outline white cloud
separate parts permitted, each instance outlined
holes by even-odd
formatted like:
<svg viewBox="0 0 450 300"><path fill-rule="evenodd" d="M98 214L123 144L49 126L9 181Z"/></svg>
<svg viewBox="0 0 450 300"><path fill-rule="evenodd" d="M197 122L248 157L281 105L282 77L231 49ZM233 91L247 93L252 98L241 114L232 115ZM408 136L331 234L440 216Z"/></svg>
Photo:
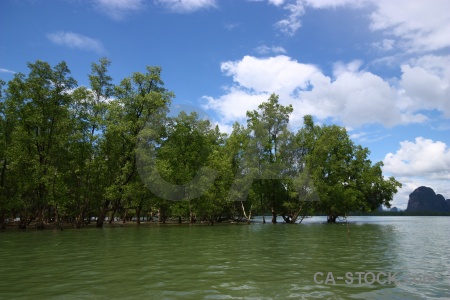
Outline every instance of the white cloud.
<svg viewBox="0 0 450 300"><path fill-rule="evenodd" d="M104 53L105 51L103 46L101 42L95 39L93 39L83 35L71 32L58 31L60 32L51 33L47 34L47 38L55 44L72 48L90 51L94 51L98 53Z"/></svg>
<svg viewBox="0 0 450 300"><path fill-rule="evenodd" d="M10 70L5 68L0 68L0 73L8 73L15 74L16 72Z"/></svg>
<svg viewBox="0 0 450 300"><path fill-rule="evenodd" d="M444 143L440 141L435 141L421 137L417 137L414 142L408 141L400 142L400 148L394 153L388 153L383 160L384 165L383 170L384 173L389 173L404 185L395 196L393 204L399 208L406 209L410 193L420 186L426 186L430 187L437 193L444 195L447 199L450 198L450 148Z"/></svg>
<svg viewBox="0 0 450 300"><path fill-rule="evenodd" d="M229 89L227 94L223 95L218 98L214 98L209 96L204 96L203 99L207 102L202 107L208 110L213 110L219 113L221 119L220 123L230 125L236 121L245 123L247 111L256 109L258 105L267 100L270 94L266 93L257 93L253 94L239 88L233 87Z"/></svg>
<svg viewBox="0 0 450 300"><path fill-rule="evenodd" d="M155 0L155 2L161 5L162 5L168 9L173 12L182 13L188 13L207 8L212 8L217 7L216 1L214 0Z"/></svg>
<svg viewBox="0 0 450 300"><path fill-rule="evenodd" d="M447 0L433 0L427 1L413 0L301 0L268 0L269 4L284 8L290 12L286 17L275 24L283 33L290 35L294 35L301 26L301 18L305 13L308 8L317 9L332 9L345 6L354 9L366 8L372 11L368 17L370 22L370 28L374 31L381 31L389 37L379 42L373 43L374 46L383 50L391 50L395 47L403 51L410 52L419 52L440 50L450 47L450 40L448 37L450 30L450 2Z"/></svg>
<svg viewBox="0 0 450 300"><path fill-rule="evenodd" d="M259 54L263 54L261 55L273 53L276 54L282 54L286 53L286 51L283 47L279 46L271 46L271 47L264 45L260 46L259 46L254 50Z"/></svg>
<svg viewBox="0 0 450 300"><path fill-rule="evenodd" d="M301 0L294 1L296 2L286 4L283 8L289 11L289 15L284 19L278 21L275 25L280 31L288 35L294 35L299 28L301 27L301 23L300 18L305 12L304 6Z"/></svg>
<svg viewBox="0 0 450 300"><path fill-rule="evenodd" d="M347 64L339 63L334 64L333 78L324 75L315 65L304 64L283 55L273 57L261 58L246 56L237 61L229 61L222 63L221 70L226 75L232 77L234 85L226 90L225 94L216 98L210 97L205 97L208 103L205 107L214 110L225 119L232 122L234 117L243 118L247 109L256 109L257 105L266 100L271 93L277 93L280 97L280 102L285 105L292 104L295 110L291 118L292 126L299 126L304 114L311 114L322 120L330 118L347 126L356 128L365 124L378 123L387 127L391 127L399 124L420 123L428 120L425 116L417 112L421 109L420 105L414 105L419 100L407 97L409 92L392 85L381 77L367 71L361 71L362 61L354 61Z"/></svg>
<svg viewBox="0 0 450 300"><path fill-rule="evenodd" d="M399 83L407 100L405 103L409 110L427 109L431 110L436 109L442 112L446 118L450 117L450 56L437 56L429 55L411 60L410 64L406 64L401 67L402 71L401 79Z"/></svg>
<svg viewBox="0 0 450 300"><path fill-rule="evenodd" d="M342 121L345 125L353 127L358 127L364 124L376 123L380 123L387 127L391 127L399 124L416 123L425 121L425 117L419 114L414 114L414 111L408 111L401 108L401 97L396 89L380 77L370 72L357 70L360 62L352 62L347 65L337 64L333 72L335 77L334 81L322 74L312 78L311 84L314 88L309 91L304 91L300 92L300 99L304 102L310 103L313 108L312 114L322 118L332 117L336 121Z"/></svg>
<svg viewBox="0 0 450 300"><path fill-rule="evenodd" d="M145 8L142 0L95 0L95 5L97 9L101 12L106 14L113 19L118 21L124 19L128 14L139 11Z"/></svg>
<svg viewBox="0 0 450 300"><path fill-rule="evenodd" d="M371 28L374 30L381 30L390 35L397 38L403 42L402 48L408 52L427 51L439 50L450 46L450 40L448 37L450 30L450 2L446 0L431 0L426 2L418 0L414 1L408 0L398 0L394 1L388 0L373 0L373 4L376 5L376 9L371 15Z"/></svg>
<svg viewBox="0 0 450 300"><path fill-rule="evenodd" d="M421 137L417 137L414 142L406 141L400 142L400 149L395 153L388 153L383 160L384 164L384 171L388 172L395 175L404 176L425 176L431 179L443 179L450 180L450 150L446 144L439 141L435 141Z"/></svg>
<svg viewBox="0 0 450 300"><path fill-rule="evenodd" d="M233 126L231 125L219 122L214 122L214 126L219 126L219 129L221 133L225 133L229 135L233 132Z"/></svg>
<svg viewBox="0 0 450 300"><path fill-rule="evenodd" d="M222 63L221 70L227 75L233 77L233 80L241 86L248 89L252 89L258 92L266 92L270 93L276 91L284 94L293 92L297 88L307 88L309 80L312 74L319 71L314 65L302 64L284 55L266 58L258 58L250 56L245 56L241 61L230 61Z"/></svg>
<svg viewBox="0 0 450 300"><path fill-rule="evenodd" d="M304 0L304 3L309 6L316 9L335 8L340 6L344 6L361 7L366 4L370 3L370 0Z"/></svg>
<svg viewBox="0 0 450 300"><path fill-rule="evenodd" d="M284 9L289 11L288 15L283 19L277 22L275 25L280 31L288 35L294 35L301 26L301 22L300 18L305 14L306 7L311 7L315 9L334 8L339 6L350 5L354 7L358 7L362 6L362 3L369 2L364 0L297 0L268 0L268 4L274 5L278 7L282 6Z"/></svg>
<svg viewBox="0 0 450 300"><path fill-rule="evenodd" d="M450 40L448 37L450 30L450 2L446 0L431 0L426 2L419 0L362 0L358 1L348 0L305 0L305 5L315 8L331 8L341 6L349 6L355 8L369 7L374 7L373 11L370 16L371 25L371 29L375 31L383 31L383 33L397 39L398 41L391 39L384 39L376 45L385 50L391 50L396 44L402 51L412 52L433 51L450 47Z"/></svg>
<svg viewBox="0 0 450 300"><path fill-rule="evenodd" d="M412 100L412 108L421 109L437 109L443 112L446 117L450 117L450 91L449 82L444 80L422 68L418 67L411 67L405 64L402 68L403 76L402 74L401 85L405 91L405 95Z"/></svg>

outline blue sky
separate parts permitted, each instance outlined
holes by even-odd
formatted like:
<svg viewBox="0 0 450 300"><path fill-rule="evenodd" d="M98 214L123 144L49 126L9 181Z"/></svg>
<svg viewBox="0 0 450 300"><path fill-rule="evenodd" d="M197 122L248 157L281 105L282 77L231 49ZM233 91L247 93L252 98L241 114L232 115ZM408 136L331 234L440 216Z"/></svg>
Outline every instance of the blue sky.
<svg viewBox="0 0 450 300"><path fill-rule="evenodd" d="M147 65L162 67L165 86L176 94L173 104L188 105L204 111L227 132L234 121L245 123L245 111L254 109L272 93L278 93L283 104L294 104L294 113L291 118L291 129L296 130L301 124L303 114L313 114L317 123L345 125L354 141L370 149L372 161L384 161L384 175L393 175L404 185L392 202L399 208L406 209L409 193L421 185L429 186L450 199L450 2L446 0L423 1L419 0L252 0L90 0L2 0L0 4L0 78L8 82L16 72L29 73L25 63L41 59L54 65L65 59L79 85L87 85L91 63L104 56L112 60L110 71L115 83L137 71L144 72Z"/></svg>

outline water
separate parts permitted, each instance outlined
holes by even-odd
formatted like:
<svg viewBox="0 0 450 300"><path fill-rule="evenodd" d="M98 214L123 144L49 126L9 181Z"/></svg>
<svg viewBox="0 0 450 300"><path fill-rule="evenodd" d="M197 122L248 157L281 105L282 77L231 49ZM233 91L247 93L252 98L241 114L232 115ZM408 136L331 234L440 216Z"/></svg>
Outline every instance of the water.
<svg viewBox="0 0 450 300"><path fill-rule="evenodd" d="M350 217L350 237L347 236L347 226L340 224L324 224L323 216L306 219L302 225L270 224L201 226L171 225L163 226L153 225L58 231L21 231L15 230L0 232L0 299L108 299L112 298L133 299L141 298L154 299L406 299L450 298L450 217ZM396 284L364 283L364 274L359 285L357 272L387 273L398 272ZM336 277L345 277L347 272L352 272L354 283L348 284ZM325 284L329 271L334 276L335 284L330 280ZM315 283L314 276L318 271L324 274L315 278L323 284ZM404 278L412 280L415 275L416 282L403 283ZM434 282L420 282L428 275ZM366 279L370 282L372 278L370 273ZM380 280L388 278L381 275Z"/></svg>

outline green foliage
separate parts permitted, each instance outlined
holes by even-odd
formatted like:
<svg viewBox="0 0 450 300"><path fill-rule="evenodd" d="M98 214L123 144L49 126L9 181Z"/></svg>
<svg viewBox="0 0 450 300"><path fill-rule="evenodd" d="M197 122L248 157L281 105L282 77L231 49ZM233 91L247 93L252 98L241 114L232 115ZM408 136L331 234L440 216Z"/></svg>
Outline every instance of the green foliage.
<svg viewBox="0 0 450 300"><path fill-rule="evenodd" d="M401 185L393 177L386 179L382 176L381 162L374 164L368 159L369 150L355 145L350 139L345 129L335 125L318 127L314 126L311 117L305 117L304 137L307 144L306 148L307 155L306 160L320 198L317 209L329 215L329 221L333 222L337 216L344 216L352 211L369 211L374 210L382 204L389 206L389 203Z"/></svg>
<svg viewBox="0 0 450 300"><path fill-rule="evenodd" d="M176 117L167 117L173 94L164 87L160 67L147 67L145 73L135 72L115 85L107 70L111 63L107 58L103 58L90 66L89 87L78 87L64 61L53 67L42 61L28 64L29 75L17 73L4 89L5 82L0 81L0 225L7 218L21 217L20 227L25 228L31 219L40 229L49 223L71 222L75 227L81 227L90 222L91 217L97 217L97 226L101 227L108 213L110 220L120 215L124 222L134 216L138 220L144 215L157 215L162 223L171 218L193 222L204 221L213 224L224 219L251 219L252 214L270 212L274 223L279 215L288 223L293 223L317 212L326 213L331 221L337 216L357 211L370 212L382 204L388 206L400 185L394 178L383 178L381 162L373 164L368 158L369 150L353 144L344 128L337 126L316 126L311 116L304 116L304 126L295 134L288 127L293 107L280 105L278 96L273 94L255 110L247 112L247 126L236 123L230 136L222 133L207 120L202 119L195 113L182 112Z"/></svg>

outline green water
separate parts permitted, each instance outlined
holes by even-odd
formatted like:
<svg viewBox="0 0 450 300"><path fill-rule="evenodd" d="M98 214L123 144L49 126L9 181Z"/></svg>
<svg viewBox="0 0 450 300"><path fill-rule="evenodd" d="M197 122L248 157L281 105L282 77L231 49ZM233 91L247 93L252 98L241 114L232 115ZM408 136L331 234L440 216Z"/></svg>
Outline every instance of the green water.
<svg viewBox="0 0 450 300"><path fill-rule="evenodd" d="M346 226L323 224L324 219L316 217L307 220L303 225L269 224L202 226L169 226L145 225L137 227L51 231L0 231L0 299L138 299L320 299L411 299L450 298L450 217L350 217L350 238L348 238ZM416 275L416 282L358 284L358 276L355 272L372 272L376 274L391 271L408 278ZM324 284L329 271L334 277L345 276L346 272L353 272L354 284L346 284L344 280L335 279L336 285L329 281ZM314 276L318 272L323 272L322 284L315 283ZM433 276L434 282L427 283L419 281L426 275Z"/></svg>

